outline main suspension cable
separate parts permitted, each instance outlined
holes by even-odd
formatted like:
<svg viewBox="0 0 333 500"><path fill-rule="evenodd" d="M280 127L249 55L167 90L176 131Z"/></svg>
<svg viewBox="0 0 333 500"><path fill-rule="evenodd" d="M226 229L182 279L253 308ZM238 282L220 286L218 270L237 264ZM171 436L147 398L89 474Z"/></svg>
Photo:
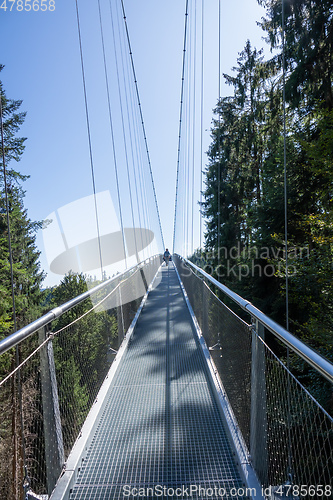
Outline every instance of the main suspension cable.
<svg viewBox="0 0 333 500"><path fill-rule="evenodd" d="M282 4L282 54L283 76L283 147L284 169L284 205L285 239L285 253L286 275L285 279L286 293L285 299L286 315L286 329L289 330L289 295L288 272L288 266L289 262L288 257L288 201L287 178L287 168L286 145L286 98L285 87L286 83L285 72L285 21L284 0L281 0ZM287 418L288 436L288 463L287 480L293 485L293 468L291 428L291 391L289 378L288 376L287 393L287 398L288 414ZM290 351L288 346L287 351L287 368L290 369Z"/></svg>
<svg viewBox="0 0 333 500"><path fill-rule="evenodd" d="M111 20L113 39L114 49L115 63L117 79L118 93L120 106L121 116L122 130L124 145L125 158L127 177L129 190L130 202L130 206L132 219L132 223L134 232L134 238L135 246L137 261L139 262L137 243L135 230L135 226L133 206L132 193L129 169L128 151L127 144L125 128L124 109L121 91L120 78L117 50L116 48L115 29L114 20L112 12L111 1L110 6ZM125 90L126 94L126 86L124 84Z"/></svg>
<svg viewBox="0 0 333 500"><path fill-rule="evenodd" d="M3 172L4 180L5 200L6 216L7 220L8 238L9 261L10 265L11 285L12 303L13 311L14 333L17 329L16 311L15 302L14 284L13 261L12 254L11 233L9 211L8 189L6 168L5 153L4 133L3 118L2 93L0 88L0 116L1 138L2 150Z"/></svg>
<svg viewBox="0 0 333 500"><path fill-rule="evenodd" d="M146 151L147 156L150 175L154 197L159 226L163 249L165 247L161 222L156 193L151 163L150 156L146 134L141 104L138 86L133 57L128 28L127 24L127 20L123 0L121 0L122 9L124 22L125 26L129 52L131 61L131 64L134 80L138 104L141 121Z"/></svg>
<svg viewBox="0 0 333 500"><path fill-rule="evenodd" d="M96 222L98 241L99 252L101 273L101 278L103 281L103 268L102 259L101 244L99 222L97 205L95 179L93 159L91 138L89 118L87 98L86 84L85 75L82 44L79 12L78 5L78 0L75 0L78 32L79 46L80 51L81 67L83 85L85 108L86 122L88 138L89 149L90 161L92 180L93 191L94 197L94 202Z"/></svg>
<svg viewBox="0 0 333 500"><path fill-rule="evenodd" d="M192 162L192 187L191 191L192 195L191 208L191 255L193 255L194 249L194 201L195 179L195 135L196 129L195 125L196 121L196 51L197 21L197 4L196 0L195 0L194 9L194 45L193 49L194 53L193 82L193 127Z"/></svg>
<svg viewBox="0 0 333 500"><path fill-rule="evenodd" d="M174 220L173 243L173 254L175 251L176 226L177 218L178 193L179 181L180 155L181 149L182 122L183 114L183 108L184 88L185 72L186 50L187 38L188 16L188 0L186 0L185 13L184 39L183 50L182 75L181 91L180 108L179 128L178 141L177 163L176 182L175 205Z"/></svg>
<svg viewBox="0 0 333 500"><path fill-rule="evenodd" d="M284 0L282 0L282 36L283 78L283 128L284 170L284 201L285 243L286 274L285 287L286 285L286 329L289 330L289 301L288 268L288 203L287 180L287 172L286 149L286 105L285 82L285 19L284 4Z"/></svg>
<svg viewBox="0 0 333 500"><path fill-rule="evenodd" d="M218 113L219 112L218 140L217 144L218 148L218 184L217 203L218 217L218 221L217 228L218 226L217 237L217 257L219 256L220 250L220 239L221 217L221 197L220 193L221 189L221 154L220 150L221 146L220 140L221 118L221 111L219 108ZM218 63L218 93L219 97L218 99L219 107L221 106L221 0L218 0Z"/></svg>
<svg viewBox="0 0 333 500"><path fill-rule="evenodd" d="M100 25L100 29L102 45L105 80L107 94L108 108L109 120L111 139L113 154L115 173L117 193L119 214L120 220L121 229L124 254L125 266L127 269L127 258L124 228L122 211L121 204L118 169L117 158L115 144L114 133L111 104L109 86L109 82L108 78L106 60L105 47L104 36L101 11L100 0L98 0L99 19ZM111 4L110 7L111 10Z"/></svg>
<svg viewBox="0 0 333 500"><path fill-rule="evenodd" d="M199 238L199 247L201 253L202 245L202 218L203 220L202 212L202 208L203 170L203 116L204 108L203 104L204 84L204 0L202 0L202 13L201 36L201 86L200 90L201 94L200 113L200 202L199 221L200 219L199 229L200 233Z"/></svg>
<svg viewBox="0 0 333 500"><path fill-rule="evenodd" d="M133 94L133 85L130 84L131 80L131 73L130 62L126 55L126 45L127 43L125 30L120 30L120 26L123 26L121 20L121 12L119 12L118 3L116 5L117 14L119 22L117 23L119 32L120 52L120 63L122 67L123 83L127 114L127 119L129 135L129 144L131 156L131 162L135 189L132 194L133 179L131 182L129 167L127 171L128 179L128 183L131 195L131 205L133 225L135 229L134 233L134 237L136 249L138 248L137 241L136 226L134 220L134 204L132 200L135 199L135 194L137 201L137 214L139 221L141 241L143 241L142 234L142 228L140 220L140 212L139 201L137 197L138 193L137 187L136 166L138 166L138 158L135 154L137 135L137 124L136 119L137 117L136 108L133 104L134 97Z"/></svg>
<svg viewBox="0 0 333 500"><path fill-rule="evenodd" d="M3 170L4 181L5 199L6 215L8 235L8 246L10 269L10 274L13 316L14 332L17 332L17 323L16 308L15 295L14 278L13 261L11 231L10 221L7 177L5 153L4 128L3 121L2 92L0 87L0 119L1 139ZM23 413L22 394L21 373L19 367L20 362L19 355L19 349L16 345L15 352L15 358L16 366L18 370L17 374L18 394L18 401L20 420L19 422L22 442L22 453L24 474L23 483L23 488L29 483L28 477L26 459L26 446L24 432ZM15 412L14 414L14 419L16 423ZM13 439L17 439L16 434ZM17 469L15 473L19 473ZM13 411L16 411L14 407Z"/></svg>

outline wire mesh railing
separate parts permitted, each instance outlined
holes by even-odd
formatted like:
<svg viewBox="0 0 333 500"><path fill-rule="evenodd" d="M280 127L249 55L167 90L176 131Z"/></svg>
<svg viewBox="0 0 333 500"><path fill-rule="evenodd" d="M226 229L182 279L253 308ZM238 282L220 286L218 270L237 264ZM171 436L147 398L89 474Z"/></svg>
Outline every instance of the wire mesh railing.
<svg viewBox="0 0 333 500"><path fill-rule="evenodd" d="M142 300L162 261L160 256L155 256L82 295L82 300L75 300L75 305L62 313L58 307L35 324L44 326L26 336L17 331L17 338L25 337L16 345L12 335L9 350L5 340L0 343L1 360L0 397L1 418L0 433L0 497L9 500L28 498L34 493L42 498L51 493L83 424L114 359L116 353L130 326ZM49 321L53 316L60 316L55 321Z"/></svg>
<svg viewBox="0 0 333 500"><path fill-rule="evenodd" d="M333 474L333 419L292 373L293 367L309 358L313 366L320 365L320 373L315 375L321 379L323 390L332 391L333 367L330 363L296 339L294 351L291 346L294 342L291 335L276 324L279 356L267 344L269 335L275 334L273 322L250 304L222 286L218 287L247 312L251 310L247 323L224 304L213 291L217 285L209 276L190 262L175 255L174 261L220 378L223 393L229 402L247 447L248 462L252 464L261 484L266 498L333 498L332 480ZM289 370L286 365L287 349L290 353ZM280 341L285 334L287 341Z"/></svg>

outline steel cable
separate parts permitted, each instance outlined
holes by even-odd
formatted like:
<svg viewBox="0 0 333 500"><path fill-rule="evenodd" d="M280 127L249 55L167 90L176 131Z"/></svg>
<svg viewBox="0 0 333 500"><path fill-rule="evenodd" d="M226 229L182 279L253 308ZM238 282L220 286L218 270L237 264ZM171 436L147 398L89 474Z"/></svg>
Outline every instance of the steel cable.
<svg viewBox="0 0 333 500"><path fill-rule="evenodd" d="M114 134L112 114L110 95L106 61L105 46L103 29L100 2L100 0L98 0L99 19L100 25L100 29L102 45L103 59L105 79L106 89L107 93L108 109L109 120L111 139L113 154L115 173L117 193L119 214L124 252L125 267L127 268L126 248L124 231L123 216L122 212L119 182L117 159L115 143Z"/></svg>
<svg viewBox="0 0 333 500"><path fill-rule="evenodd" d="M14 281L13 262L12 245L10 221L9 211L8 188L6 167L5 152L4 130L3 119L2 92L0 92L0 118L1 140L2 154L5 197L5 205L7 225L8 235L8 246L10 270L11 293L12 297L14 332L17 332L17 326L16 307L15 300ZM23 487L28 485L29 481L27 476L26 455L24 432L22 399L21 375L19 368L19 350L17 345L15 351L15 358L17 370L18 396L20 420L20 430L22 438L22 450L24 474ZM13 419L15 422L15 408L13 408ZM14 472L18 475L18 469ZM13 439L17 439L16 435ZM14 379L12 384L15 384ZM17 469L16 464L15 462L15 468Z"/></svg>
<svg viewBox="0 0 333 500"><path fill-rule="evenodd" d="M200 230L199 239L199 247L201 252L202 246L202 208L203 170L203 116L204 108L203 104L204 84L204 0L202 0L202 13L201 36L201 72L200 105L200 197L199 226Z"/></svg>
<svg viewBox="0 0 333 500"><path fill-rule="evenodd" d="M79 12L78 5L78 0L75 0L76 7L76 11L78 34L80 55L81 65L81 69L83 85L85 107L86 125L87 129L89 150L92 181L94 200L96 222L99 252L101 272L101 279L103 279L103 270L102 257L100 235L98 212L96 197L96 193L95 178L93 158L91 138L89 116L87 98L86 83L84 65L82 44L80 22Z"/></svg>
<svg viewBox="0 0 333 500"><path fill-rule="evenodd" d="M155 203L156 210L157 214L161 238L163 247L164 249L164 241L162 228L159 211L156 193L152 169L148 144L143 117L139 92L136 74L135 70L132 50L130 40L128 28L127 24L127 20L123 0L121 0L121 3L127 39L129 52L130 56L133 75L135 86L137 98L142 127L148 163L150 175L153 191Z"/></svg>
<svg viewBox="0 0 333 500"><path fill-rule="evenodd" d="M187 40L188 18L188 0L186 0L185 13L184 39L183 48L182 74L181 92L180 107L179 127L178 142L177 162L176 181L175 204L174 222L173 239L173 253L175 253L176 224L177 220L178 197L179 177L180 158L181 146L182 125L183 111L184 87L185 73L186 51Z"/></svg>
<svg viewBox="0 0 333 500"><path fill-rule="evenodd" d="M129 167L128 152L126 135L125 128L124 109L121 91L120 78L119 69L118 56L116 46L115 31L114 20L112 12L111 1L110 2L110 7L111 19L112 31L114 48L115 62L117 79L119 102L120 102L121 116L122 129L124 145L125 157L126 168L130 200L130 206L131 210L132 222L134 230L134 237L136 252L136 256L138 256L137 244L135 232L135 226L132 195L130 176L129 173ZM125 89L126 92L126 85L124 85Z"/></svg>

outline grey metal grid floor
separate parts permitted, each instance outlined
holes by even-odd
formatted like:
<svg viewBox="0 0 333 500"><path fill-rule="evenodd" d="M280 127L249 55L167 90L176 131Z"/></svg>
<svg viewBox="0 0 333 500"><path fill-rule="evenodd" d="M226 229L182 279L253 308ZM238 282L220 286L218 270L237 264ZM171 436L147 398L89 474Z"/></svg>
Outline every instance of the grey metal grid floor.
<svg viewBox="0 0 333 500"><path fill-rule="evenodd" d="M150 294L136 327L133 337L116 373L108 397L108 401L71 494L69 500L98 500L132 498L221 498L221 487L226 491L222 498L246 498L228 494L231 488L241 488L242 484L212 391L205 367L205 361L197 342L187 307L174 268L161 268L162 281Z"/></svg>

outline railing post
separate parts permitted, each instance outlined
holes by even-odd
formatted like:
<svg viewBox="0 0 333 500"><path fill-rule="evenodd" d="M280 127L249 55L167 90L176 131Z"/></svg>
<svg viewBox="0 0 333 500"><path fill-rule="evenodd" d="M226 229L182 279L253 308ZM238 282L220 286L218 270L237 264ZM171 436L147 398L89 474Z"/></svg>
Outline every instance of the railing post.
<svg viewBox="0 0 333 500"><path fill-rule="evenodd" d="M201 279L202 295L202 327L201 325L202 331L204 336L207 336L204 338L209 338L208 336L210 332L209 329L209 320L210 302L209 302L205 304L205 281ZM207 297L208 301L210 300L209 294Z"/></svg>
<svg viewBox="0 0 333 500"><path fill-rule="evenodd" d="M40 361L41 381L42 395L43 417L45 448L45 453L48 493L51 493L61 473L63 465L65 460L63 439L57 385L52 339L40 350ZM44 342L48 336L48 328L47 326L39 330L39 343Z"/></svg>
<svg viewBox="0 0 333 500"><path fill-rule="evenodd" d="M260 338L264 341L264 326L255 318L252 328L252 349L251 372L251 410L250 433L250 452L252 460L252 464L262 485L268 485L268 460L267 437L266 379L265 347Z"/></svg>
<svg viewBox="0 0 333 500"><path fill-rule="evenodd" d="M117 318L118 338L118 348L119 348L122 342L124 336L125 330L122 300L121 289L121 285L119 285L117 292Z"/></svg>

